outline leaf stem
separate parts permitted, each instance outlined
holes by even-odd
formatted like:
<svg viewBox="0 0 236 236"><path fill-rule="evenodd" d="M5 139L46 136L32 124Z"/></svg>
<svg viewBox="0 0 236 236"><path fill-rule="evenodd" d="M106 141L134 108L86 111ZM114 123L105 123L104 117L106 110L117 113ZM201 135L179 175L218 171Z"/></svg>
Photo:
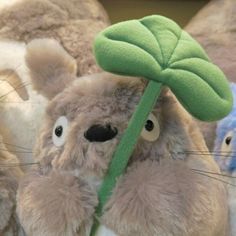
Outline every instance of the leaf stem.
<svg viewBox="0 0 236 236"><path fill-rule="evenodd" d="M150 81L147 86L136 110L129 122L128 127L125 132L114 154L110 164L109 168L105 177L102 185L98 193L99 203L96 209L96 217L100 218L103 212L103 208L112 193L112 191L116 184L118 178L123 174L126 169L129 159L132 154L148 116L152 110L161 92L162 84L158 83L154 81ZM91 236L94 236L99 225L99 224L96 218L95 222L92 228Z"/></svg>

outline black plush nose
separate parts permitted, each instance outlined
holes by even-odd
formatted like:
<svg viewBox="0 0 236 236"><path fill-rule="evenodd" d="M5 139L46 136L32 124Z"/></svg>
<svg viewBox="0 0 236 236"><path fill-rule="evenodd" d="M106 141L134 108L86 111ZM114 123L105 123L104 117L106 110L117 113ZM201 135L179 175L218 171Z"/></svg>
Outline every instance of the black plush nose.
<svg viewBox="0 0 236 236"><path fill-rule="evenodd" d="M93 142L104 142L113 139L118 133L118 131L116 127L111 127L111 125L109 124L105 125L95 124L96 125L92 125L84 134L84 136L88 141Z"/></svg>

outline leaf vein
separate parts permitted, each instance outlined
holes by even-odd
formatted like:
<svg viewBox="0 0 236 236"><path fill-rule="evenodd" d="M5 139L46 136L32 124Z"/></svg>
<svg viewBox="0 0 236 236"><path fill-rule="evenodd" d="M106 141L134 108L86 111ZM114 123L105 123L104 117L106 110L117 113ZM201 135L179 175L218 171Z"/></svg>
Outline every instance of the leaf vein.
<svg viewBox="0 0 236 236"><path fill-rule="evenodd" d="M177 48L181 39L182 35L182 31L183 33L182 29L178 37L176 36L177 37L177 41L172 53L170 56L170 57L167 61L168 63L167 64L168 66L173 56L174 55Z"/></svg>
<svg viewBox="0 0 236 236"><path fill-rule="evenodd" d="M170 68L174 68L173 69L177 68L177 69L179 68L174 66L177 66L175 65L181 62L183 62L187 60L189 60L196 59L201 60L207 63L211 63L211 62L207 60L200 57L188 57L190 58L186 57L188 58L183 58L177 61L173 62L170 66Z"/></svg>
<svg viewBox="0 0 236 236"><path fill-rule="evenodd" d="M191 73L198 77L199 79L200 80L205 84L223 100L226 100L221 96L222 95L218 93L211 84L211 83L206 82L205 79L203 79L200 75L193 71L184 69L184 68L179 67L177 68L173 68L173 70L182 71L186 73Z"/></svg>
<svg viewBox="0 0 236 236"><path fill-rule="evenodd" d="M152 30L148 28L144 23L145 22L140 21L141 24L152 34L156 41L161 53L162 61L161 62L163 67L164 61L164 56L161 46L161 44L158 37L151 31Z"/></svg>
<svg viewBox="0 0 236 236"><path fill-rule="evenodd" d="M149 52L148 52L138 45L133 43L131 43L127 41L122 40L113 38L107 36L106 35L107 39L114 41L121 42L121 43L125 43L138 48L144 52L145 53L151 56L152 58L155 62L157 64L161 67L161 66L153 55Z"/></svg>

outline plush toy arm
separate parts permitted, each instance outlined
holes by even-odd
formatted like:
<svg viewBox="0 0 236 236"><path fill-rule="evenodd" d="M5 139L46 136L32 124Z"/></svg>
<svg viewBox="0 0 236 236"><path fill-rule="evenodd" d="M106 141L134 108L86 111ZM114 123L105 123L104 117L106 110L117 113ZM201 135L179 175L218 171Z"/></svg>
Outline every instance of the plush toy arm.
<svg viewBox="0 0 236 236"><path fill-rule="evenodd" d="M226 201L226 193L224 187L221 183L201 175L194 173L183 161L171 160L159 162L147 160L136 164L128 169L127 173L121 178L111 198L105 207L105 213L102 219L103 224L108 228L113 229L117 235L122 235L131 236L135 235L139 236L143 235L148 236L164 235L173 236L202 235L206 236L213 235L227 235L227 230L224 225L227 218L227 208L224 204ZM214 206L210 204L214 200Z"/></svg>
<svg viewBox="0 0 236 236"><path fill-rule="evenodd" d="M96 193L92 191L88 184L82 180L70 174L53 171L49 175L45 176L35 172L27 175L21 182L19 187L17 199L17 212L21 223L27 235L32 235L37 236L41 235L48 236L59 236L66 235L70 236L79 235L83 235L84 229L91 222L94 209L97 204L97 198Z"/></svg>

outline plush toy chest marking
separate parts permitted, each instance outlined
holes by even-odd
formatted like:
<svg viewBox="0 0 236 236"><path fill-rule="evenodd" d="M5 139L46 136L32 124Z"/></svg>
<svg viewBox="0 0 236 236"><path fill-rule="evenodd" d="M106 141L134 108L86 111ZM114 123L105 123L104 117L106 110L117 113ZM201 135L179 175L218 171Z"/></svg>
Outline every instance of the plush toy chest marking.
<svg viewBox="0 0 236 236"><path fill-rule="evenodd" d="M107 228L103 225L100 225L97 231L95 236L119 236L116 234L111 230Z"/></svg>

